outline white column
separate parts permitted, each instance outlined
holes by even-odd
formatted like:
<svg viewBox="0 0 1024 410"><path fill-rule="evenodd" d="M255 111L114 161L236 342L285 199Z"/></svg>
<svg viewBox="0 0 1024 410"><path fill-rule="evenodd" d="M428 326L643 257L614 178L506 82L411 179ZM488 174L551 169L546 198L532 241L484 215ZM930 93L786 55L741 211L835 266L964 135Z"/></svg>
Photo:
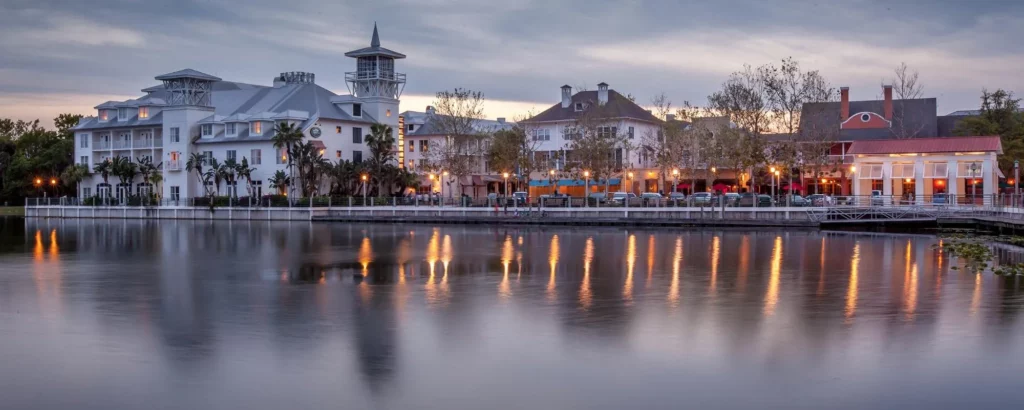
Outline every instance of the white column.
<svg viewBox="0 0 1024 410"><path fill-rule="evenodd" d="M923 159L921 157L917 157L914 164L915 196L915 203L919 205L924 204L924 183L925 185L923 174L924 174L925 166Z"/></svg>
<svg viewBox="0 0 1024 410"><path fill-rule="evenodd" d="M947 167L947 194L952 195L954 198L959 197L958 184L958 162L956 159L948 160Z"/></svg>
<svg viewBox="0 0 1024 410"><path fill-rule="evenodd" d="M995 191L995 186L998 182L998 178L994 178L995 174L992 158L988 158L982 161L982 173L983 193L984 197L983 202L984 205L992 205L992 202Z"/></svg>

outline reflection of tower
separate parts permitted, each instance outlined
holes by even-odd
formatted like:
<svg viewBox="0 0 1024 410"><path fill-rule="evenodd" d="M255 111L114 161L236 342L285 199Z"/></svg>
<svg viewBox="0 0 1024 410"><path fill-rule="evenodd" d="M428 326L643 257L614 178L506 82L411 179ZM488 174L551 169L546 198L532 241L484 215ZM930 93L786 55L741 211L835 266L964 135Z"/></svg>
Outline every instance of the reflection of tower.
<svg viewBox="0 0 1024 410"><path fill-rule="evenodd" d="M398 123L398 111L399 99L406 82L405 74L395 72L395 60L406 58L403 54L381 47L377 28L375 24L370 46L349 52L344 55L357 59L357 71L345 73L346 82L355 104L360 104L359 114L365 113L378 122L396 127Z"/></svg>

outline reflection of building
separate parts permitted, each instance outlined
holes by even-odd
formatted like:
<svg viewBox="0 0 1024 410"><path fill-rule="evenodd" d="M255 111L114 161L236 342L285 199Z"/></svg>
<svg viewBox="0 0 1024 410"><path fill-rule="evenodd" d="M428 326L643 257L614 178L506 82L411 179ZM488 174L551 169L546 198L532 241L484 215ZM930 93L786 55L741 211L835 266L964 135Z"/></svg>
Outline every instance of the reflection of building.
<svg viewBox="0 0 1024 410"><path fill-rule="evenodd" d="M439 192L441 180L437 178L430 179L428 174L443 171L437 164L438 155L431 154L431 150L443 149L446 138L438 123L442 115L436 113L434 107L428 106L424 112L406 111L400 114L404 121L404 146L399 148L404 152L405 167L420 174L418 191L422 193ZM473 196L480 196L490 192L498 192L504 180L500 170L489 169L485 156L481 154L475 159L472 173L451 184L452 188ZM474 127L479 134L490 134L497 131L510 129L515 125L502 118L495 120L478 119L474 121ZM483 152L490 140L481 138L478 152ZM456 184L462 189L456 188ZM448 186L444 190L448 192Z"/></svg>
<svg viewBox="0 0 1024 410"><path fill-rule="evenodd" d="M338 95L316 84L314 74L301 72L281 73L270 86L231 82L189 68L155 77L161 84L146 88L142 97L126 101L111 101L96 106L97 116L83 118L76 127L76 162L92 168L115 157L125 157L134 162L146 156L156 165L162 164L163 198L174 199L200 195L203 190L197 179L187 173L186 166L190 154L199 153L222 163L233 158L239 164L244 158L255 170L251 177L257 194L270 192L262 186L275 172L286 168L287 153L273 147L276 124L287 123L299 127L304 139L319 148L323 157L332 161L345 160L360 162L369 155L364 136L369 133L371 124L382 123L397 127L399 98L405 83L405 75L395 72L395 61L406 56L382 47L375 26L370 46L345 54L357 60L356 71L345 73L344 78L351 91L350 95ZM152 192L152 188L138 179L122 183L111 175L110 182L120 184L114 190L96 173L82 182L80 196L137 194ZM220 195L235 194L244 197L246 188L237 186L221 188Z"/></svg>
<svg viewBox="0 0 1024 410"><path fill-rule="evenodd" d="M921 200L935 193L970 195L973 189L964 188L977 186L978 195L994 193L1000 170L996 166L996 156L1002 152L999 137L980 136L952 137L957 122L966 116L959 113L943 116L936 115L936 98L894 100L892 86L883 86L883 100L850 101L848 87L842 87L840 102L804 104L800 126L803 132L817 135L834 142L829 153L832 164L817 175L805 168L801 186L794 186L795 191L861 195L867 195L879 190L883 196L913 196Z"/></svg>

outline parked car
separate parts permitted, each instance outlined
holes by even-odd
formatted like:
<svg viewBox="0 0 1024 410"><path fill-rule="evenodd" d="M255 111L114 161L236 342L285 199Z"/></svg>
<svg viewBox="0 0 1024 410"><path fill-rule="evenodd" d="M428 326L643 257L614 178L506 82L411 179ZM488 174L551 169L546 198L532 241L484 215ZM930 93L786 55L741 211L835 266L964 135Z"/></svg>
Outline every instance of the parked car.
<svg viewBox="0 0 1024 410"><path fill-rule="evenodd" d="M659 206L661 202L664 198L660 193L650 192L646 192L641 194L640 198L642 199L644 206Z"/></svg>
<svg viewBox="0 0 1024 410"><path fill-rule="evenodd" d="M939 194L934 194L932 198L932 203L935 204L939 204L943 205L951 203L950 202L951 197L947 194L943 193L937 193Z"/></svg>
<svg viewBox="0 0 1024 410"><path fill-rule="evenodd" d="M520 205L528 203L528 193L524 191L517 191L519 192L514 192L512 196L515 198Z"/></svg>
<svg viewBox="0 0 1024 410"><path fill-rule="evenodd" d="M751 193L745 193L740 195L738 202L738 206L743 207L753 207L754 205L755 195ZM757 201L757 207L768 207L772 206L772 200L770 196L766 195L756 195Z"/></svg>
<svg viewBox="0 0 1024 410"><path fill-rule="evenodd" d="M627 198L638 198L634 193L618 192L614 192L610 200L612 204L619 205L623 205Z"/></svg>
<svg viewBox="0 0 1024 410"><path fill-rule="evenodd" d="M684 193L680 192L673 192L668 195L669 200L673 202L681 202L685 200L686 199L686 195Z"/></svg>
<svg viewBox="0 0 1024 410"><path fill-rule="evenodd" d="M690 201L693 206L710 206L713 202L713 197L711 193L705 192L698 192L690 195Z"/></svg>
<svg viewBox="0 0 1024 410"><path fill-rule="evenodd" d="M779 204L783 206L802 207L809 206L810 202L802 196L797 194L789 195L788 205L785 201L787 200L784 196L782 200L781 199Z"/></svg>
<svg viewBox="0 0 1024 410"><path fill-rule="evenodd" d="M595 193L591 193L588 197L588 201L592 204L600 205L606 202L608 198L607 193L601 192L597 192Z"/></svg>
<svg viewBox="0 0 1024 410"><path fill-rule="evenodd" d="M809 206L832 206L836 205L836 199L828 195L822 194L813 194L806 197L809 203Z"/></svg>
<svg viewBox="0 0 1024 410"><path fill-rule="evenodd" d="M740 197L740 193L723 193L724 199L724 205L729 207L733 207L738 206Z"/></svg>

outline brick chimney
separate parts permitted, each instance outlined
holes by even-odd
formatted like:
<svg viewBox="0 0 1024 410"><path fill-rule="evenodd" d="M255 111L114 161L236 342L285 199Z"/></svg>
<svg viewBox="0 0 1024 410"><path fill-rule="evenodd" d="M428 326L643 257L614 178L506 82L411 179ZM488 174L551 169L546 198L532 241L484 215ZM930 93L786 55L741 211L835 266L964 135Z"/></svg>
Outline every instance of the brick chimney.
<svg viewBox="0 0 1024 410"><path fill-rule="evenodd" d="M840 87L841 99L841 116L840 121L844 121L850 117L849 94L849 87Z"/></svg>
<svg viewBox="0 0 1024 410"><path fill-rule="evenodd" d="M892 85L883 85L884 102L883 104L884 118L889 121L892 121L893 115L893 108L892 93L893 89Z"/></svg>
<svg viewBox="0 0 1024 410"><path fill-rule="evenodd" d="M425 111L426 113L432 115L436 113L436 111L434 107L430 105L427 105Z"/></svg>
<svg viewBox="0 0 1024 410"><path fill-rule="evenodd" d="M561 108L567 108L571 105L571 101L572 89L569 85L563 85L561 88Z"/></svg>

